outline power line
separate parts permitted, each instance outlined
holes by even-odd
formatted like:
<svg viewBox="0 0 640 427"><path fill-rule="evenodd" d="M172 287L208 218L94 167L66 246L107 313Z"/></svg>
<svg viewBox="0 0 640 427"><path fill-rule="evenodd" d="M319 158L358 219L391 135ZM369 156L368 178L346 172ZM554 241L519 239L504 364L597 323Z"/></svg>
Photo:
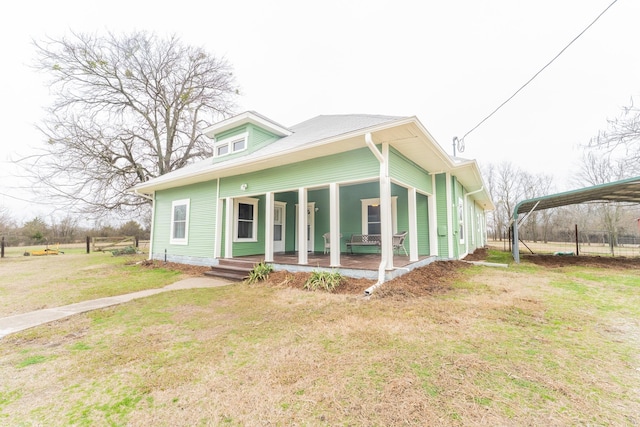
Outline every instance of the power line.
<svg viewBox="0 0 640 427"><path fill-rule="evenodd" d="M613 2L606 7L599 15L576 36L545 65L537 72L525 83L508 98L470 130L460 139L456 137L453 138L454 142L454 156L455 154L455 148L457 143L459 151L464 151L464 140L469 134L475 130L491 117L528 85L541 73L557 59L561 55L579 38L604 15L618 0L613 0Z"/></svg>

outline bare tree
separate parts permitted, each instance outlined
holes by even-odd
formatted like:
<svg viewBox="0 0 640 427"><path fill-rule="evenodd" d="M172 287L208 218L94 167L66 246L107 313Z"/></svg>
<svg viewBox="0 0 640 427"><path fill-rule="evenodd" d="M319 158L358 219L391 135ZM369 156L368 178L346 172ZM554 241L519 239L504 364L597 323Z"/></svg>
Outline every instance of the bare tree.
<svg viewBox="0 0 640 427"><path fill-rule="evenodd" d="M38 57L36 68L51 77L50 85L54 100L48 111L47 119L38 127L46 137L46 144L39 152L20 161L38 188L54 199L58 206L72 207L87 213L98 215L108 212L125 213L142 207L149 203L124 191L152 177L162 175L212 154L212 149L199 130L216 120L228 116L235 107L233 101L238 92L230 66L224 59L218 59L200 48L186 46L175 36L165 39L141 31L130 35L118 36L110 33L105 36L72 33L71 37L34 42Z"/></svg>
<svg viewBox="0 0 640 427"><path fill-rule="evenodd" d="M620 116L614 119L608 121L608 129L602 131L587 144L587 148L602 150L617 158L620 163L623 164L627 176L640 175L640 108L634 106L632 98L630 105L623 108Z"/></svg>
<svg viewBox="0 0 640 427"><path fill-rule="evenodd" d="M59 220L53 217L51 219L51 229L52 237L56 243L68 243L73 241L77 236L80 230L78 217L74 217L70 215L67 215Z"/></svg>
<svg viewBox="0 0 640 427"><path fill-rule="evenodd" d="M607 183L622 179L627 175L626 160L616 158L608 151L597 150L594 148L586 150L583 154L580 170L578 174L576 183L580 182L583 187L585 182L593 186ZM601 223L608 234L610 247L613 255L619 232L619 225L625 208L624 204L613 202L599 202L591 205L591 209L600 219Z"/></svg>

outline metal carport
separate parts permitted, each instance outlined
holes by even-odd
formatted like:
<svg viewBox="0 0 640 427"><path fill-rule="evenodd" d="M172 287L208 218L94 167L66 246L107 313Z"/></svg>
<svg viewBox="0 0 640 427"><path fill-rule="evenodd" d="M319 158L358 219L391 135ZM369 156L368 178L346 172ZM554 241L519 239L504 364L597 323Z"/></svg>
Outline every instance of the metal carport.
<svg viewBox="0 0 640 427"><path fill-rule="evenodd" d="M517 204L513 213L513 243L512 250L513 258L517 264L520 260L519 253L518 220L519 215L523 213L527 215L532 212L552 208L594 201L640 203L640 177L636 177L627 179L580 189L525 200Z"/></svg>

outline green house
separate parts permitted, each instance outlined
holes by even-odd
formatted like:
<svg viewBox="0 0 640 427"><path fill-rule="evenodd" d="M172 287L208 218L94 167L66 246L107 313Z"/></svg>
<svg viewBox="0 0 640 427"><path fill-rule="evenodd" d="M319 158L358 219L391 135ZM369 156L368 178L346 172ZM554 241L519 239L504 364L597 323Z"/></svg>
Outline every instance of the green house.
<svg viewBox="0 0 640 427"><path fill-rule="evenodd" d="M485 212L494 208L476 162L449 156L437 143L416 117L396 117L376 115L322 115L290 127L283 126L251 110L204 129L213 146L214 156L138 185L132 190L153 199L150 258L189 264L215 266L225 260L247 258L265 260L276 268L300 271L320 268L338 269L346 275L377 278L381 281L437 259L460 259L486 243ZM359 255L377 260L374 268L355 268L352 263Z"/></svg>

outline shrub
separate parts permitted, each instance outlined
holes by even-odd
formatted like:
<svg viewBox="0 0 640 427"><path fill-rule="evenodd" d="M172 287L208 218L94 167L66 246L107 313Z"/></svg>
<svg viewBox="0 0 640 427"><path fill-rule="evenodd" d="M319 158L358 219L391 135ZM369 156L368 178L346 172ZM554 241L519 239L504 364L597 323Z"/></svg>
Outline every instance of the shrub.
<svg viewBox="0 0 640 427"><path fill-rule="evenodd" d="M250 284L257 283L255 282L266 280L273 269L272 265L267 264L263 261L259 262L261 263L255 265L253 269L249 273L247 281Z"/></svg>
<svg viewBox="0 0 640 427"><path fill-rule="evenodd" d="M320 271L314 271L307 280L304 285L304 288L310 290L315 291L319 289L327 291L332 292L343 282L344 278L340 273L336 271L332 272Z"/></svg>

